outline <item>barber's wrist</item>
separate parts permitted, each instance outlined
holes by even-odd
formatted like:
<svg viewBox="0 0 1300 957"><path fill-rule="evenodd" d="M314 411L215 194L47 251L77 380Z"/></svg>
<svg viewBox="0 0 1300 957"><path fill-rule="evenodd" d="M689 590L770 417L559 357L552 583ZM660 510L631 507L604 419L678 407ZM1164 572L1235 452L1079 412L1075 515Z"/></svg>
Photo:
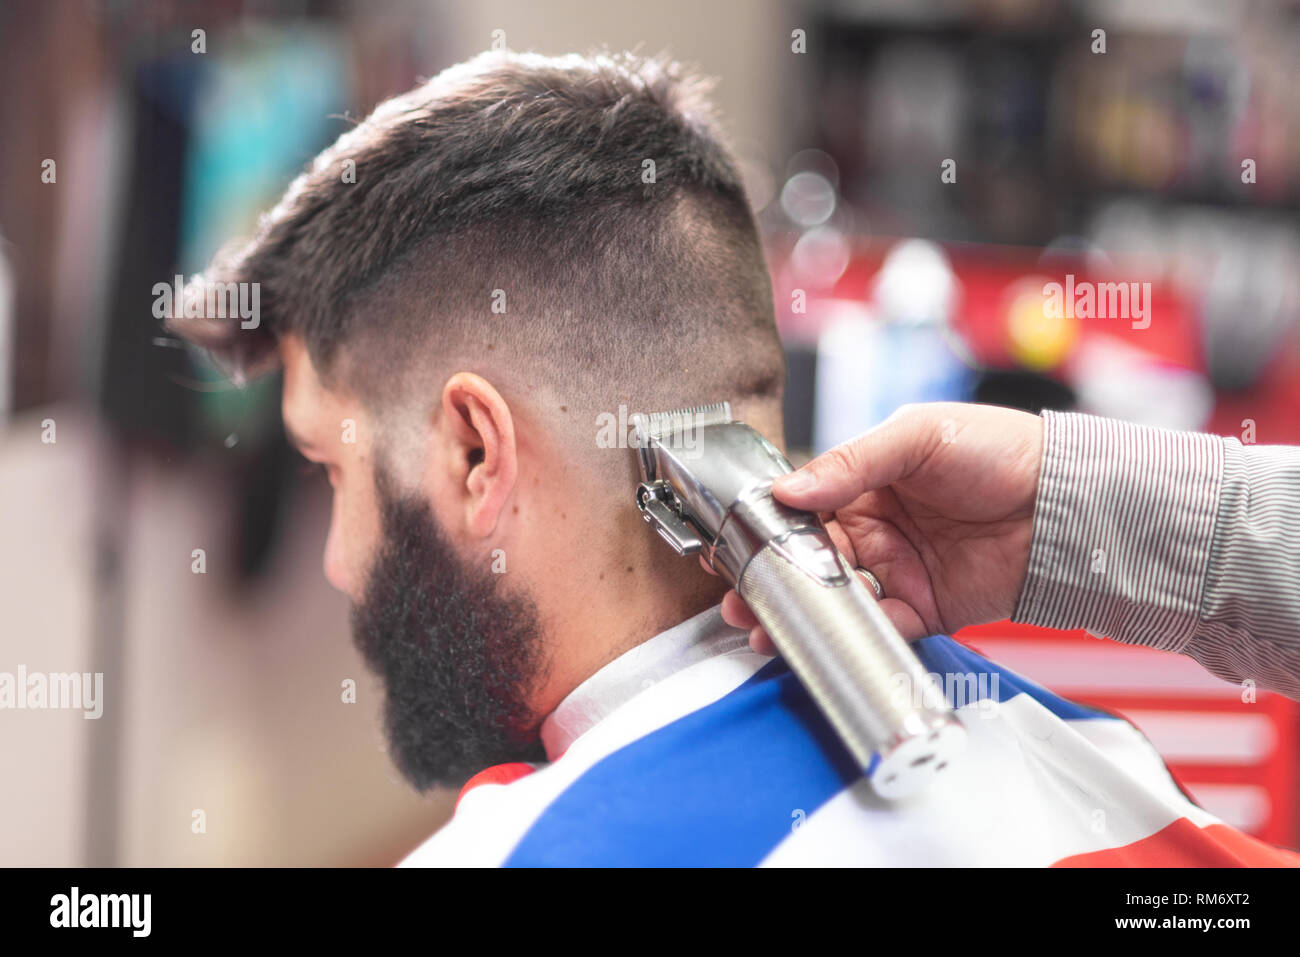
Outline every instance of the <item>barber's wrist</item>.
<svg viewBox="0 0 1300 957"><path fill-rule="evenodd" d="M1214 436L1152 428L1081 414L1044 412L1044 457L1036 499L1027 576L1011 620L1058 629L1085 629L1098 636L1175 651L1181 650L1197 626L1212 538L1223 465L1222 440Z"/></svg>

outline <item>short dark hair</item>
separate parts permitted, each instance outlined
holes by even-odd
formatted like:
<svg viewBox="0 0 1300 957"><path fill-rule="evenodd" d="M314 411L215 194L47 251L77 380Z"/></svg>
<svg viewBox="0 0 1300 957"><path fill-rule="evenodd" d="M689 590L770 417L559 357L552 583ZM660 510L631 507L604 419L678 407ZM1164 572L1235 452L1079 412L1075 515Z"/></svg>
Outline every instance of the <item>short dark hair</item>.
<svg viewBox="0 0 1300 957"><path fill-rule="evenodd" d="M272 365L279 336L301 335L317 370L328 383L335 373L364 399L379 401L414 369L426 368L440 356L483 360L489 370L524 363L530 376L568 396L581 389L587 407L604 409L625 400L641 411L727 399L780 397L785 374L765 256L737 167L708 100L709 83L667 58L601 54L557 57L493 51L454 66L406 94L388 100L316 158L262 221L252 241L217 259L195 283L259 283L260 313L257 329L241 329L239 320L173 317L168 326L246 376Z"/></svg>

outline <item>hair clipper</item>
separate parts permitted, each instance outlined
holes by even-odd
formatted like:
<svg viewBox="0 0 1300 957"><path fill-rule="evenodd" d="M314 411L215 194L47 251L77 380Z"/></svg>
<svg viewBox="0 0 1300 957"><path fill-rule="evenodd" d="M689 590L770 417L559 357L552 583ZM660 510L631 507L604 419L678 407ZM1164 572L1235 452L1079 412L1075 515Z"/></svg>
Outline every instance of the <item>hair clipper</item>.
<svg viewBox="0 0 1300 957"><path fill-rule="evenodd" d="M819 516L779 503L771 493L772 479L793 469L781 452L753 428L732 419L729 403L631 417L643 482L637 489L637 503L646 521L682 556L698 552L741 595L881 796L894 799L917 791L933 778L965 744L965 733L943 693L880 608L875 597L835 547Z"/></svg>

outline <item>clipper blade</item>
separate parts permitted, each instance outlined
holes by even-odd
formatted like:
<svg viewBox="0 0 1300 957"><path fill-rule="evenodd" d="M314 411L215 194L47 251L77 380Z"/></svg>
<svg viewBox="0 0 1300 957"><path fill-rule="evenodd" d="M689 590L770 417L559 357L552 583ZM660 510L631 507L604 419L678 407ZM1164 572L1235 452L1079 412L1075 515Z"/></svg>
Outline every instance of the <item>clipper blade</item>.
<svg viewBox="0 0 1300 957"><path fill-rule="evenodd" d="M674 410L633 416L634 425L642 446L645 447L644 438L659 437L684 429L693 429L733 421L729 402L723 402L690 407Z"/></svg>

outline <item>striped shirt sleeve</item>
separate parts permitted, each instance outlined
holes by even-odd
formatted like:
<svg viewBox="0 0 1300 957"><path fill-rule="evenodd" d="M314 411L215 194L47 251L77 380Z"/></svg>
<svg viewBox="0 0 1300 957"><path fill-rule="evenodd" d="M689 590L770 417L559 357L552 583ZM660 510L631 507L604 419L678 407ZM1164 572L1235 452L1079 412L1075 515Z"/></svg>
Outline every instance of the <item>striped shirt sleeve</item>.
<svg viewBox="0 0 1300 957"><path fill-rule="evenodd" d="M1235 439L1140 426L1086 415L1044 412L1044 453L1034 514L1028 571L1012 620L1057 629L1085 629L1094 635L1189 655L1223 680L1253 683L1300 700L1300 489L1300 447L1244 445Z"/></svg>

